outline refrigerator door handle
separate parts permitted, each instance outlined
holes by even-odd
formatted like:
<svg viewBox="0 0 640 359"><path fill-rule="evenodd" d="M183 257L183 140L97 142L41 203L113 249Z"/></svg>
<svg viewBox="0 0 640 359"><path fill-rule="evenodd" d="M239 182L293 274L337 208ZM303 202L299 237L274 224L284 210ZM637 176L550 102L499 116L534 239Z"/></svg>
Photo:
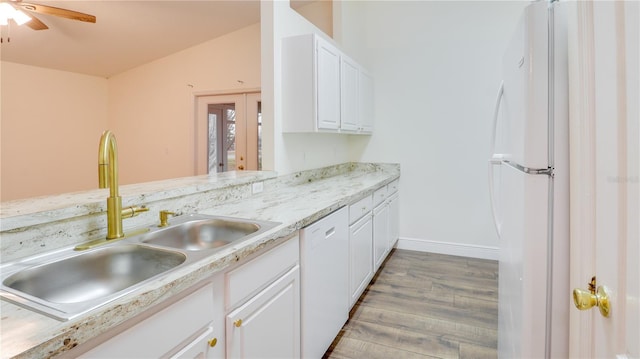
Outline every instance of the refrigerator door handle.
<svg viewBox="0 0 640 359"><path fill-rule="evenodd" d="M495 104L494 108L494 112L492 126L491 149L490 156L493 156L495 153L495 146L497 126L498 119L501 102L504 92L504 82L501 82L497 95Z"/></svg>
<svg viewBox="0 0 640 359"><path fill-rule="evenodd" d="M495 147L497 124L500 107L504 91L504 83L501 82L496 99L494 110L492 129L491 146L491 151L488 168L489 182L489 190L492 213L494 223L498 235L500 238L501 230L501 225L498 220L497 206L495 201L494 184L494 175L493 177L494 166L503 164L504 155L495 153Z"/></svg>
<svg viewBox="0 0 640 359"><path fill-rule="evenodd" d="M499 238L501 234L501 224L498 219L498 213L494 190L494 174L493 176L494 167L497 166L502 165L502 160L492 158L488 163L489 185L490 202L491 206L493 221Z"/></svg>
<svg viewBox="0 0 640 359"><path fill-rule="evenodd" d="M508 160L504 160L503 163L510 166L515 169L519 171L527 174L536 175L547 175L553 177L554 175L554 169L551 167L546 168L542 169L537 169L533 168L525 167L519 164L512 162Z"/></svg>

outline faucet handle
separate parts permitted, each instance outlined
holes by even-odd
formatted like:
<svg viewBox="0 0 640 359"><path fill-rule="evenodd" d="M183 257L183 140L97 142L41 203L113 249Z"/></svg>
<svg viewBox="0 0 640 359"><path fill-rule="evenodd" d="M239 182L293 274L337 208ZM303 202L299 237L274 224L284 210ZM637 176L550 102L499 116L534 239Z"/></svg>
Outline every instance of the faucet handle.
<svg viewBox="0 0 640 359"><path fill-rule="evenodd" d="M168 220L169 215L174 216L177 214L174 212L172 212L168 210L161 210L159 213L160 221L160 225L159 223L158 227L164 227L169 225Z"/></svg>
<svg viewBox="0 0 640 359"><path fill-rule="evenodd" d="M149 211L148 207L142 206L141 207L135 206L131 206L123 209L122 209L121 213L121 217L124 218L129 218L137 216L139 213Z"/></svg>

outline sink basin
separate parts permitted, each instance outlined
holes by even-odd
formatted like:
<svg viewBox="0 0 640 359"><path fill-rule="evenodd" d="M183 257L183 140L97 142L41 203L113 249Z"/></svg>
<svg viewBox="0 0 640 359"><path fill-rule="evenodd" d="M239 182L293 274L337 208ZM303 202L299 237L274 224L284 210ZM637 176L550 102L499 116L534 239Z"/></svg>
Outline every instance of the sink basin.
<svg viewBox="0 0 640 359"><path fill-rule="evenodd" d="M26 306L59 319L68 319L74 315L96 307L127 293L139 284L184 263L187 258L183 253L135 244L121 244L100 248L87 252L73 252L65 257L46 260L36 259L37 264L26 267L21 263L21 267L2 280L3 297L17 304Z"/></svg>
<svg viewBox="0 0 640 359"><path fill-rule="evenodd" d="M120 291L179 265L184 262L186 258L184 254L135 245L124 245L99 249L95 251L58 261L26 269L11 275L2 282L5 286L53 303L74 303L83 302L103 297Z"/></svg>
<svg viewBox="0 0 640 359"><path fill-rule="evenodd" d="M213 249L218 249L237 241L255 236L277 225L279 223L261 221L249 220L221 217L208 217L197 216L187 217L185 222L173 225L165 229L153 232L143 236L142 242L147 244L164 246L189 251L197 251Z"/></svg>
<svg viewBox="0 0 640 359"><path fill-rule="evenodd" d="M218 216L191 214L173 218L171 226L161 228L154 226L147 228L148 233L134 236L85 251L75 251L70 247L10 263L0 266L0 298L59 320L69 320L132 292L153 280L183 265L187 265L206 257L228 245L257 236L278 225L280 223Z"/></svg>

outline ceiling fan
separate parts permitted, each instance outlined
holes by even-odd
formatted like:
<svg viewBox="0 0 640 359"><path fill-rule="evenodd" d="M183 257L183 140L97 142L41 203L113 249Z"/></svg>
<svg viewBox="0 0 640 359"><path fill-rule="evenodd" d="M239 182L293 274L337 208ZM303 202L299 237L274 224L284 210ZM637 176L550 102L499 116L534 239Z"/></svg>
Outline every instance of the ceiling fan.
<svg viewBox="0 0 640 359"><path fill-rule="evenodd" d="M20 10L28 12L28 16L32 19L24 24L34 30L44 30L49 27L33 15L33 13L51 15L74 20L92 23L96 23L96 18L95 16L75 11L46 5L22 2L22 0L3 0L2 2L12 5L16 10Z"/></svg>

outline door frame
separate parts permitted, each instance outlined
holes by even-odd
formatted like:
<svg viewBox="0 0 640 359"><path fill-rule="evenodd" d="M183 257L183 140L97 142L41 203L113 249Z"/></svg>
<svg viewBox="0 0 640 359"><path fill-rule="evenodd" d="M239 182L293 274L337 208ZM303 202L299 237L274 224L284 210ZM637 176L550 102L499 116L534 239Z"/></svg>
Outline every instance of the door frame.
<svg viewBox="0 0 640 359"><path fill-rule="evenodd" d="M586 312L570 308L570 357L583 357L603 356L622 358L640 353L638 341L640 317L638 306L640 284L638 258L640 254L640 225L637 220L640 216L640 191L638 187L638 168L640 164L638 145L640 138L638 104L638 22L640 6L614 2L601 3L591 2L576 2L570 11L569 21L570 137L570 244L570 286L567 296L572 288L586 288L591 276L597 276L598 285L612 286L610 318L603 318L596 308ZM624 23L636 22L630 31Z"/></svg>

